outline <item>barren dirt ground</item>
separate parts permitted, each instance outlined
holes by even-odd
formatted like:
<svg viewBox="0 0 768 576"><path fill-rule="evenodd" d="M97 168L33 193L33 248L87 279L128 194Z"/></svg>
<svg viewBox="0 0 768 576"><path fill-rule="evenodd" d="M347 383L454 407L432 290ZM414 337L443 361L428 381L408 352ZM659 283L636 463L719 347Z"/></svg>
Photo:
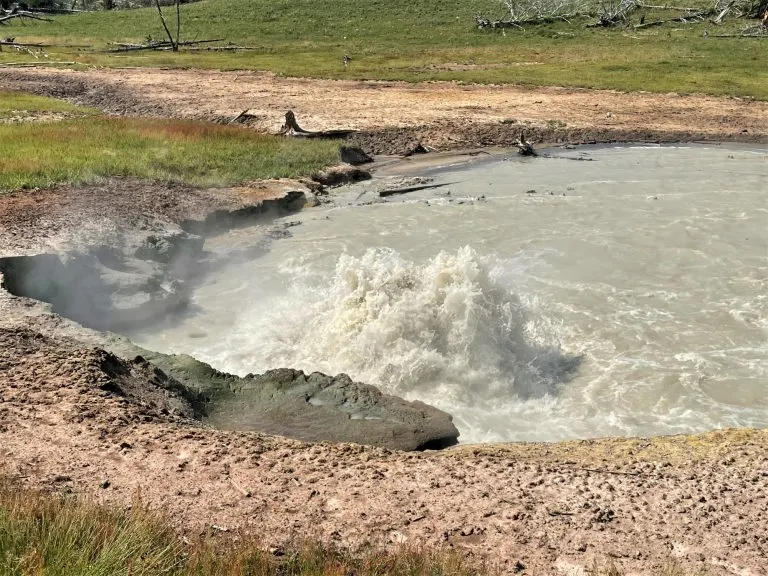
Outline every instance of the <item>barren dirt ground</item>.
<svg viewBox="0 0 768 576"><path fill-rule="evenodd" d="M251 126L263 132L277 132L287 110L294 110L301 126L309 130L352 128L367 132L388 132L366 140L373 152L395 153L410 140L420 140L438 148L511 144L523 128L548 141L709 139L716 140L768 141L768 102L727 98L555 88L458 84L445 82L415 83L364 81L341 81L285 78L262 72L228 72L195 70L111 69L84 72L40 69L0 71L0 87L22 89L53 96L66 97L118 114L159 115L227 121L248 109Z"/></svg>

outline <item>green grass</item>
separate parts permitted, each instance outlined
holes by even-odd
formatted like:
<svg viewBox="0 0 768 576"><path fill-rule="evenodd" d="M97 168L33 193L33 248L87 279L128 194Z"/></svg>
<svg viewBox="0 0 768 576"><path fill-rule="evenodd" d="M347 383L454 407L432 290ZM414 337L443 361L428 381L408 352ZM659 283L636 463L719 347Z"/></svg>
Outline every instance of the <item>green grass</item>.
<svg viewBox="0 0 768 576"><path fill-rule="evenodd" d="M27 94L23 92L9 92L5 90L0 90L0 118L11 116L23 112L33 113L48 112L59 112L74 113L82 115L92 114L95 112L89 108L85 108L60 100Z"/></svg>
<svg viewBox="0 0 768 576"><path fill-rule="evenodd" d="M179 182L203 186L223 186L259 179L307 175L336 161L338 144L326 141L302 141L259 134L245 128L190 121L150 119L115 118L92 116L53 122L0 124L0 190L50 186L60 182L83 183L111 176L125 176ZM74 112L86 110L48 99L19 95L15 105L8 105L7 101L16 98L15 94L5 100L0 112L12 114L22 106L34 112L61 108Z"/></svg>
<svg viewBox="0 0 768 576"><path fill-rule="evenodd" d="M97 113L94 110L77 106L64 101L18 92L11 92L0 90L0 121L7 118L22 116L28 114L34 115L42 113L61 113L84 116Z"/></svg>
<svg viewBox="0 0 768 576"><path fill-rule="evenodd" d="M137 500L128 512L97 505L70 497L37 493L0 480L0 576L276 576L345 576L351 574L379 576L472 576L486 572L470 567L455 551L404 549L393 552L369 551L357 554L317 543L296 545L278 556L263 550L256 540L245 538L236 543L209 535L189 544L183 543L162 517L148 511Z"/></svg>
<svg viewBox="0 0 768 576"><path fill-rule="evenodd" d="M508 31L477 30L472 16L477 10L495 18L504 15L497 0L205 0L182 6L182 39L223 38L233 43L254 47L253 51L237 53L180 52L137 52L115 55L75 49L53 50L51 59L74 60L85 65L193 67L229 69L264 69L285 75L309 77L420 80L455 80L471 82L574 86L687 93L694 92L768 99L768 69L765 65L763 40L744 38L712 38L714 34L732 32L747 22L742 20L715 27L708 23L667 25L636 31L621 27L610 29L584 28L590 20L580 19ZM3 30L29 41L40 40L91 45L101 50L111 41L142 41L148 36L162 40L163 30L153 9L57 16L54 23L38 22L10 25ZM31 57L6 51L0 54L0 62L30 60ZM344 69L340 58L348 53L353 59L349 69ZM457 70L455 64L474 68ZM702 37L708 28L711 37Z"/></svg>

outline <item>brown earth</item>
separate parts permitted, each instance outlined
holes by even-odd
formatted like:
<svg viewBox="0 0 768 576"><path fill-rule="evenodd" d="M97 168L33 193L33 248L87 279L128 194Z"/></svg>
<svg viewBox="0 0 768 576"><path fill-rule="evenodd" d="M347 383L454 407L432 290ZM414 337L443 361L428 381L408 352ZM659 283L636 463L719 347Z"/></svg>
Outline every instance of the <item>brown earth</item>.
<svg viewBox="0 0 768 576"><path fill-rule="evenodd" d="M496 562L504 572L583 576L594 563L613 561L624 574L653 574L676 558L691 572L705 567L710 575L768 576L768 431L738 430L669 438L597 440L551 444L513 444L459 447L441 452L402 453L353 445L309 444L251 433L225 432L204 428L183 405L173 382L144 362L114 357L78 335L71 322L46 312L40 304L0 291L0 474L14 475L29 487L70 491L120 506L131 506L138 492L148 505L166 512L181 533L194 534L217 525L225 537L246 532L260 536L267 547L296 538L317 537L346 546L416 544L451 546ZM768 103L697 96L634 94L567 89L282 79L266 73L139 70L72 71L2 70L0 86L71 99L112 113L183 117L225 121L249 107L256 130L276 131L286 110L293 109L304 127L313 130L351 127L364 131L355 140L376 153L400 153L416 142L447 149L512 143L522 126L539 140L711 140L768 141ZM0 256L55 250L78 235L104 236L104 227L149 228L159 219L177 223L204 219L218 210L233 212L282 195L298 183L260 183L229 190L197 190L182 186L114 179L83 187L64 186L0 196Z"/></svg>
<svg viewBox="0 0 768 576"><path fill-rule="evenodd" d="M685 141L704 140L768 142L768 102L693 95L630 93L576 89L461 84L446 82L415 83L282 78L270 73L137 69L85 71L35 69L31 70L0 70L0 87L65 98L116 114L183 117L228 122L244 110L249 110L249 124L259 131L277 133L286 110L293 110L303 128L310 130L352 128L362 131L352 139L374 154L399 154L421 141L440 150L482 146L511 146L524 129L529 138L540 142L633 141Z"/></svg>

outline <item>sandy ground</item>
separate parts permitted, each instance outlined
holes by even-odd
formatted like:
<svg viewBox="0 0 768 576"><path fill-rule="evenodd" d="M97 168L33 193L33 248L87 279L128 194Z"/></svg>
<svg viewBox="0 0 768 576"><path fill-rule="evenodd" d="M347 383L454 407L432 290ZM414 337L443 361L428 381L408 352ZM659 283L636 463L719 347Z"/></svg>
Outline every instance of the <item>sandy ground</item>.
<svg viewBox="0 0 768 576"><path fill-rule="evenodd" d="M643 140L732 140L768 142L768 102L728 98L554 88L458 84L445 82L419 83L315 80L278 77L269 73L138 69L78 71L37 69L0 71L0 87L26 90L47 95L64 97L119 114L159 115L227 121L248 109L250 125L263 132L277 132L287 110L294 110L302 127L311 130L353 128L365 132L358 138L370 151L378 153L399 153L415 140L442 149L472 146L512 144L523 128L540 141Z"/></svg>
<svg viewBox="0 0 768 576"><path fill-rule="evenodd" d="M265 546L279 546L292 538L318 537L352 547L364 545L428 544L454 547L499 562L504 572L513 572L519 561L529 574L581 574L594 563L614 562L625 574L648 574L676 557L690 570L707 566L709 574L766 575L768 568L768 494L768 431L731 431L688 437L570 442L561 444L467 446L441 452L401 453L352 445L313 445L255 434L209 431L166 410L150 395L141 400L118 394L111 383L124 372L101 352L0 321L0 345L5 346L0 373L0 453L5 471L34 487L71 490L120 505L129 505L137 494L152 507L166 512L180 530L193 535L214 525L233 533L244 531L262 536Z"/></svg>

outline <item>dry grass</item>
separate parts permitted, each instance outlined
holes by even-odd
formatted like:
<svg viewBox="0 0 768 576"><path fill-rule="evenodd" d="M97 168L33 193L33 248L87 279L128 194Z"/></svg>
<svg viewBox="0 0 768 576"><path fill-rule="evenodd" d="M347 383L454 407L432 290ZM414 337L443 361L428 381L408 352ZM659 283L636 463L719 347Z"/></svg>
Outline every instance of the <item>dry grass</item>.
<svg viewBox="0 0 768 576"><path fill-rule="evenodd" d="M282 550L265 550L257 538L237 538L211 532L190 543L179 538L163 517L147 509L137 496L128 511L95 504L72 496L34 491L22 488L15 482L0 477L0 576L289 576L481 576L499 574L500 570L486 562L473 562L457 551L447 549L402 547L394 551L370 549L356 553L317 542L300 543ZM707 576L706 568L690 573L675 560L671 560L662 567L651 572L656 576ZM591 576L623 576L612 560L595 561L585 571Z"/></svg>
<svg viewBox="0 0 768 576"><path fill-rule="evenodd" d="M242 540L235 542L209 535L189 544L183 543L163 519L149 511L137 499L129 511L122 511L78 500L73 497L24 490L12 482L0 481L0 576L48 575L65 576L210 576L347 576L354 574L378 576L472 576L488 573L485 568L473 568L457 552L403 548L395 552L369 551L358 554L317 543L304 543L280 552L264 551L257 540Z"/></svg>

